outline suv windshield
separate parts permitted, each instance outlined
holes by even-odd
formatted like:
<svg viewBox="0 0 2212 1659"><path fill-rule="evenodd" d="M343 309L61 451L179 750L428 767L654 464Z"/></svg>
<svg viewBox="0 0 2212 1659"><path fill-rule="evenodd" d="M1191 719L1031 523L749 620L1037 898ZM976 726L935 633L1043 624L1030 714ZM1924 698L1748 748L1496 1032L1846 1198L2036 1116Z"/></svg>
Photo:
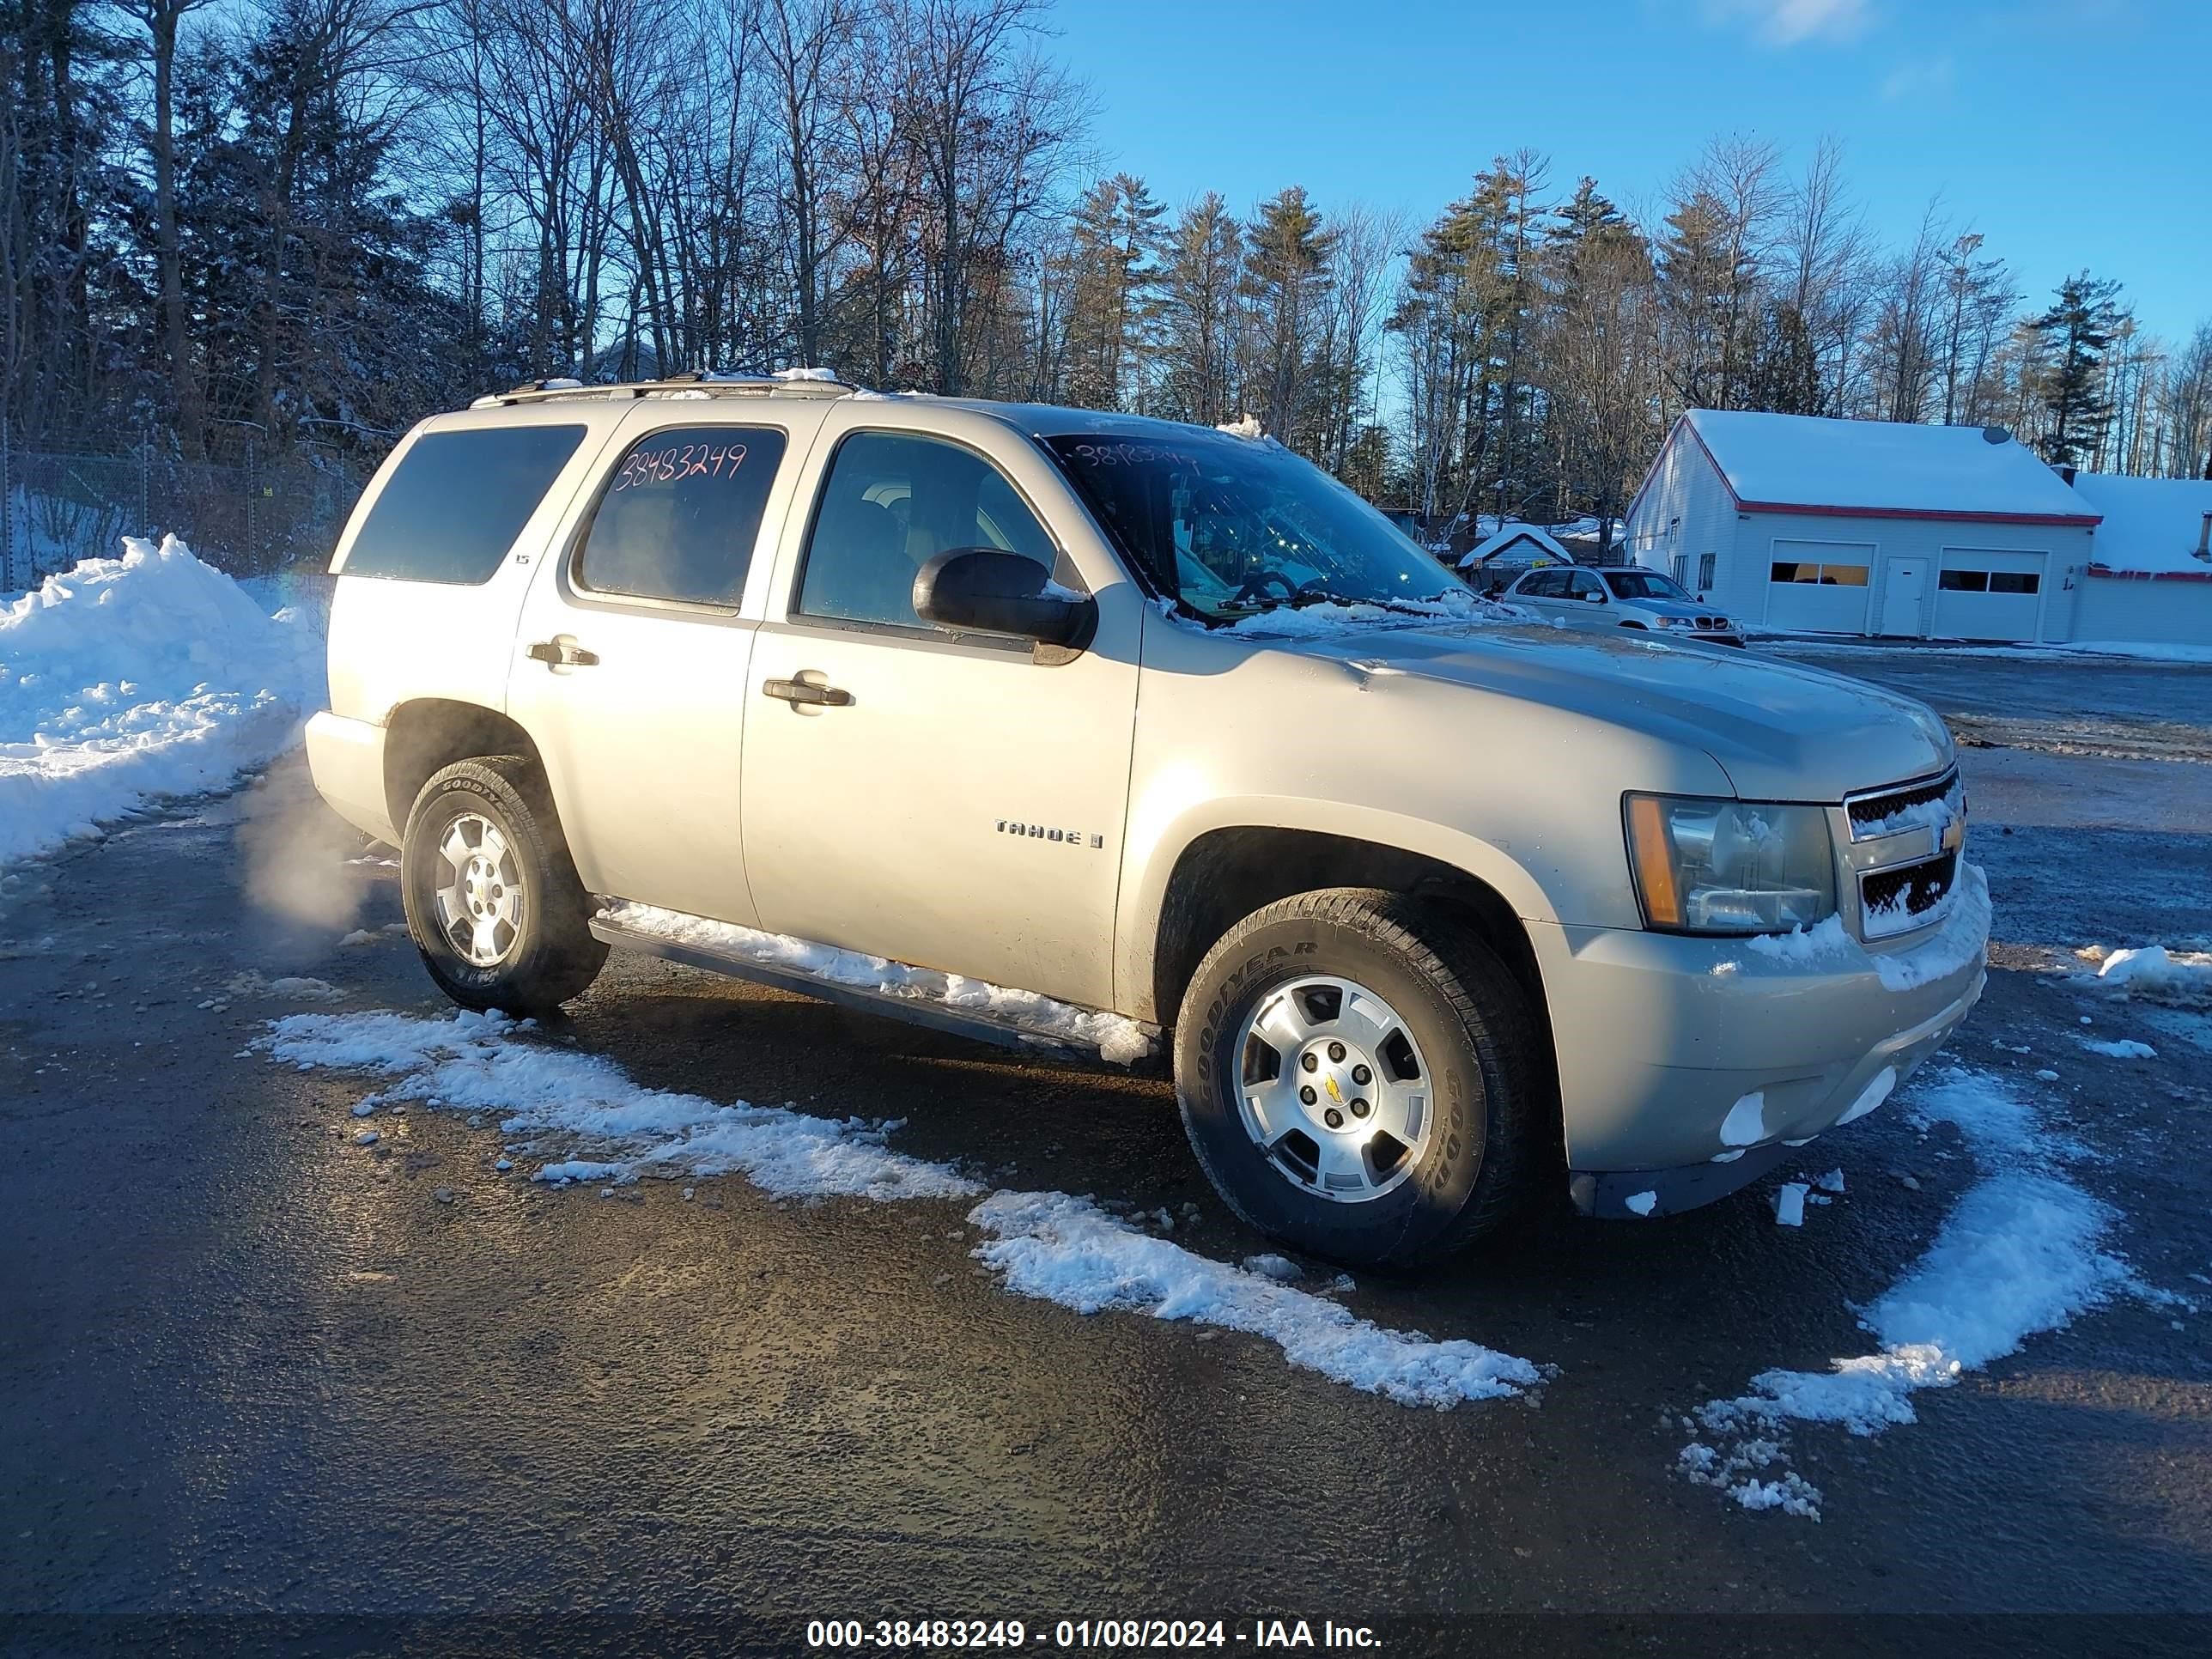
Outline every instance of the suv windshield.
<svg viewBox="0 0 2212 1659"><path fill-rule="evenodd" d="M1158 586L1211 622L1231 622L1278 607L1326 602L1390 605L1473 595L1352 491L1277 444L1194 430L1159 439L1101 434L1063 434L1042 440L1126 556L1146 569Z"/></svg>
<svg viewBox="0 0 2212 1659"><path fill-rule="evenodd" d="M1649 599L1691 600L1690 593L1669 578L1652 570L1607 571L1605 578L1616 597L1626 600Z"/></svg>

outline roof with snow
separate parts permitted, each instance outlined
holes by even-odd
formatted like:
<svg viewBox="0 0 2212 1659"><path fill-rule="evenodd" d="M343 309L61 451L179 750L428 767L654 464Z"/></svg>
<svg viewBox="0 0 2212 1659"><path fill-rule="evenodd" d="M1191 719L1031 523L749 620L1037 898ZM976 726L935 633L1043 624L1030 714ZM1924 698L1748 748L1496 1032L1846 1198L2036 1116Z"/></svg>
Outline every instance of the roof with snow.
<svg viewBox="0 0 2212 1659"><path fill-rule="evenodd" d="M2104 516L2093 538L2093 566L2133 573L2212 576L2212 563L2192 556L2203 532L2204 516L2212 511L2212 480L2156 479L2108 475L2079 474L2073 488L2093 509Z"/></svg>
<svg viewBox="0 0 2212 1659"><path fill-rule="evenodd" d="M1847 420L1753 412L1690 410L1678 422L1668 443L1688 438L1708 454L1741 510L2093 526L2098 513L2033 452L2008 435L1993 441L1994 428Z"/></svg>
<svg viewBox="0 0 2212 1659"><path fill-rule="evenodd" d="M1477 568L1500 555L1522 547L1522 556L1548 559L1565 563L1574 562L1572 556L1544 527L1523 523L1509 522L1503 525L1458 561L1460 569Z"/></svg>

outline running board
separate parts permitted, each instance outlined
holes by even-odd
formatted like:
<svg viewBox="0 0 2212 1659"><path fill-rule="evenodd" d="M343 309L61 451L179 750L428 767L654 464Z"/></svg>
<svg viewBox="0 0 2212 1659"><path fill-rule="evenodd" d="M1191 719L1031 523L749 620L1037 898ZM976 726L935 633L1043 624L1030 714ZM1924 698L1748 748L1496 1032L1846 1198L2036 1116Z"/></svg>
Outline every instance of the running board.
<svg viewBox="0 0 2212 1659"><path fill-rule="evenodd" d="M836 981L802 969L630 927L601 915L591 919L590 932L600 940L694 968L1020 1052L1050 1054L1097 1060L1099 1046L1062 1034L1039 1031L984 1012L956 1007L925 994L906 994ZM1150 1041L1154 1057L1161 1052L1159 1029L1146 1023L1139 1028Z"/></svg>

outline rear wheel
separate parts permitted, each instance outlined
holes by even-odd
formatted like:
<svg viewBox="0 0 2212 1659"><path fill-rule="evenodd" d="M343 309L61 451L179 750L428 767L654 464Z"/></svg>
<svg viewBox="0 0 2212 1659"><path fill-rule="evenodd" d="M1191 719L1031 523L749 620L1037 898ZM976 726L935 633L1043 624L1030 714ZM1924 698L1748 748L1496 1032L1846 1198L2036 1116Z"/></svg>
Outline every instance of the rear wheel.
<svg viewBox="0 0 2212 1659"><path fill-rule="evenodd" d="M448 997L466 1007L521 1012L549 1012L591 985L609 951L589 931L590 902L576 874L534 769L520 757L489 757L456 763L432 775L417 796L402 841L402 887L409 929L429 974Z"/></svg>
<svg viewBox="0 0 2212 1659"><path fill-rule="evenodd" d="M1534 1166L1547 1078L1534 1012L1510 974L1479 938L1431 905L1402 894L1345 888L1299 895L1269 906L1239 922L1210 952L1193 979L1176 1037L1176 1085L1186 1127L1200 1164L1230 1206L1252 1224L1306 1251L1362 1265L1413 1266L1452 1254L1502 1221L1520 1201Z"/></svg>

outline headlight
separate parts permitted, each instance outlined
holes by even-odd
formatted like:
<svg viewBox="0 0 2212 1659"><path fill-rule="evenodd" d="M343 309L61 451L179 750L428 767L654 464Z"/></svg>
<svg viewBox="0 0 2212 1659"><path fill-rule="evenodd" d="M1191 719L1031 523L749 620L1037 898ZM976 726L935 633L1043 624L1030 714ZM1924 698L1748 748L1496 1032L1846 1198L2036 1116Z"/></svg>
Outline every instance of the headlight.
<svg viewBox="0 0 2212 1659"><path fill-rule="evenodd" d="M1832 846L1826 811L1820 806L1629 794L1625 801L1630 858L1647 927L1674 931L1724 933L1778 932L1820 921L1837 909Z"/></svg>
<svg viewBox="0 0 2212 1659"><path fill-rule="evenodd" d="M1659 616L1653 619L1657 626L1662 629L1674 629L1691 626L1692 619L1671 616Z"/></svg>

